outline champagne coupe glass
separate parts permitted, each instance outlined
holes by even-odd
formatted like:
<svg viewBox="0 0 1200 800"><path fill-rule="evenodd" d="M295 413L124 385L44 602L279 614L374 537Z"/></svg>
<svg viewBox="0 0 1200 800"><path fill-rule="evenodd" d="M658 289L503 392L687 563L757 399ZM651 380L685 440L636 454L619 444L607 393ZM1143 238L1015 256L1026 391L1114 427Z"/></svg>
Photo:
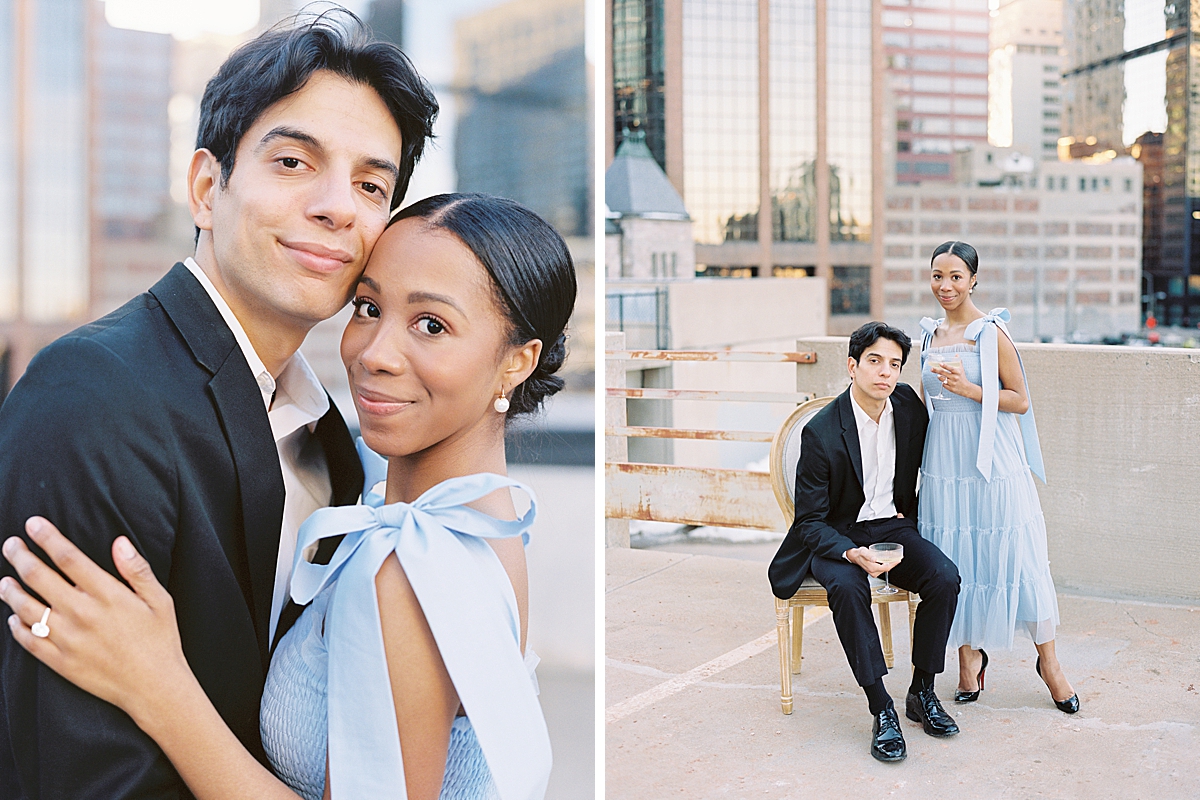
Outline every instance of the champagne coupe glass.
<svg viewBox="0 0 1200 800"><path fill-rule="evenodd" d="M954 362L957 356L946 353L935 353L931 352L926 354L926 359L931 365L938 364L946 364ZM943 400L950 399L950 395L946 394L944 386L939 377L939 393L935 395L931 395L929 399L936 400ZM934 373L935 377L938 375Z"/></svg>
<svg viewBox="0 0 1200 800"><path fill-rule="evenodd" d="M878 563L888 564L902 560L903 556L903 548L902 544L885 542L873 544L868 548L872 558ZM877 593L887 595L899 593L897 589L890 586L890 581L888 577L888 572L885 572L885 587L878 589Z"/></svg>

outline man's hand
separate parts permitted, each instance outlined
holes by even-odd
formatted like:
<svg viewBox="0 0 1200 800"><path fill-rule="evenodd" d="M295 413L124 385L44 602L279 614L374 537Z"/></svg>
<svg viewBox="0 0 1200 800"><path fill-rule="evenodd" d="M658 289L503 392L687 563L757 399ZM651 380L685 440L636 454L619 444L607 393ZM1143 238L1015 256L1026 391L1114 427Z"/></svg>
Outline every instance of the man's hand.
<svg viewBox="0 0 1200 800"><path fill-rule="evenodd" d="M858 547L846 551L844 555L850 562L859 566L873 577L877 577L890 570L897 565L899 561L883 564L877 562L867 547Z"/></svg>

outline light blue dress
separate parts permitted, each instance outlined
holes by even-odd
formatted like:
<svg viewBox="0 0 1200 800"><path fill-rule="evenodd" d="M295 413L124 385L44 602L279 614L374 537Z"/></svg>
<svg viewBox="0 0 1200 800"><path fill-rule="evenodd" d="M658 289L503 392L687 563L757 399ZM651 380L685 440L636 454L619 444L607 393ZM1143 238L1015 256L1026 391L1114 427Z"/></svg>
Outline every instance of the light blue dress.
<svg viewBox="0 0 1200 800"><path fill-rule="evenodd" d="M939 547L957 565L962 583L949 639L950 646L970 645L974 649L1012 649L1015 631L1019 626L1038 644L1052 640L1060 616L1048 561L1046 530L1033 475L1045 478L1031 405L1024 416L998 411L998 335L1006 335L1007 309L994 309L990 314L967 327L966 338L975 342L934 348L928 345L939 322L925 317L920 323L926 334L921 356L922 385L930 417L925 443L919 495L918 526L921 535ZM926 357L930 353L949 353L961 359L968 380L984 388L983 404L948 391L944 400L931 399L943 390Z"/></svg>
<svg viewBox="0 0 1200 800"><path fill-rule="evenodd" d="M363 505L321 509L301 526L292 579L292 599L308 606L275 649L265 686L259 721L264 747L277 776L307 800L320 800L324 790L327 753L333 800L378 800L406 797L403 767L373 578L388 555L395 552L421 605L466 714L453 722L441 800L539 800L544 797L551 764L549 740L532 675L537 656L521 656L517 605L509 578L486 539L528 535L537 507L531 490L500 475L482 474L448 480L430 489L414 502L384 505L382 496L371 490L386 477L386 462L358 441L366 475ZM464 505L504 487L517 487L530 496L530 510L519 521L500 521ZM306 562L303 552L324 537L345 535L327 566Z"/></svg>

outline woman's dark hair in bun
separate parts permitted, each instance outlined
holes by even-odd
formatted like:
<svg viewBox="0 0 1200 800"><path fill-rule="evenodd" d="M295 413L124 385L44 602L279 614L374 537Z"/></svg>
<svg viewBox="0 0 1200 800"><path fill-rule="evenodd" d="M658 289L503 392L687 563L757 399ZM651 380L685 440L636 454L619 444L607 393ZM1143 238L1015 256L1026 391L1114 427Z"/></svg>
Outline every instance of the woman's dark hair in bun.
<svg viewBox="0 0 1200 800"><path fill-rule="evenodd" d="M510 343L517 346L536 338L543 342L539 362L529 377L510 392L508 418L536 411L544 399L563 389L563 380L555 374L561 368L566 356L565 328L574 306L577 290L575 270L568 248L560 235L538 215L518 203L505 198L475 193L453 193L431 196L398 211L389 224L408 218L420 218L430 227L451 233L470 249L489 274L511 326Z"/></svg>

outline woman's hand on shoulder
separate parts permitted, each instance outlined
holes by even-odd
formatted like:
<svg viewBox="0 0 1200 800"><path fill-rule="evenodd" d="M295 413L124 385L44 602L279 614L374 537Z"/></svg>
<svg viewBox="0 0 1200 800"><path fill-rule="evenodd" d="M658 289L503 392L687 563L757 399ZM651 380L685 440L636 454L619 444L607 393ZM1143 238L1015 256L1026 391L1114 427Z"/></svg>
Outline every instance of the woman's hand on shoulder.
<svg viewBox="0 0 1200 800"><path fill-rule="evenodd" d="M123 709L144 729L146 716L156 713L168 696L158 696L183 680L193 680L181 647L173 600L126 537L117 537L112 546L113 561L128 587L101 568L46 520L35 516L25 524L29 538L43 550L67 580L33 553L19 537L6 540L2 552L26 586L49 604L49 610L12 578L0 580L0 598L14 610L8 624L16 641L42 663L86 691ZM50 629L47 637L34 636L33 626L41 621Z"/></svg>

